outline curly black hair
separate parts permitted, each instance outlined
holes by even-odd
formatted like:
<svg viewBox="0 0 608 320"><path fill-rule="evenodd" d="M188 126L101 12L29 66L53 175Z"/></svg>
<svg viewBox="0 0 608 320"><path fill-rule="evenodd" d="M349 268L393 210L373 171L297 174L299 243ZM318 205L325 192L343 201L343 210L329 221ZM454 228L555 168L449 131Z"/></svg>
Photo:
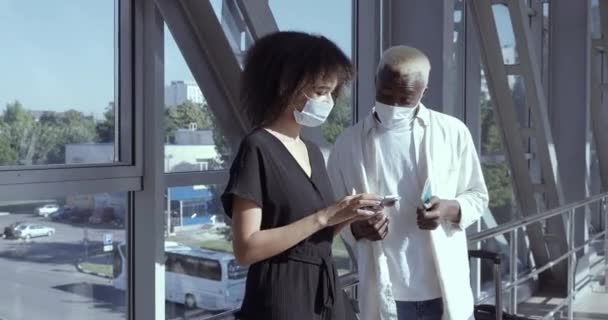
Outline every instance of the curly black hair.
<svg viewBox="0 0 608 320"><path fill-rule="evenodd" d="M241 83L241 100L253 127L268 125L279 117L303 88L321 79L336 76L338 83L333 93L335 98L339 95L344 85L352 79L353 69L351 61L337 45L328 39L320 35L315 35L299 32L288 31L273 33L265 36L256 41L248 51L245 60Z"/></svg>

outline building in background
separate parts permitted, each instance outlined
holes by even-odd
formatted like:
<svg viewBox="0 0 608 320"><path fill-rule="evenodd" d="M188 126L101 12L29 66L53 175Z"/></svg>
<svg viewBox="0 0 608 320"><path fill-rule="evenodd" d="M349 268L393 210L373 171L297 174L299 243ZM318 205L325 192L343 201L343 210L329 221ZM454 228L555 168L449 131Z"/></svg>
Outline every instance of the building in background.
<svg viewBox="0 0 608 320"><path fill-rule="evenodd" d="M165 144L165 172L209 171L212 162L218 160L218 155L211 130L196 130L196 127L186 129L177 129L176 134L176 144ZM186 225L202 223L209 221L206 202L211 199L208 188L200 186L188 187L171 188L171 201L175 201L180 208L180 225ZM114 162L114 143L83 143L66 145L66 164L90 164ZM124 217L126 200L124 193L102 193L94 195L81 195L66 198L66 205L83 209L113 208L115 215L119 217Z"/></svg>
<svg viewBox="0 0 608 320"><path fill-rule="evenodd" d="M206 101L200 89L196 83L192 81L172 81L171 84L165 87L165 107L169 107L176 106L182 104L187 101L190 101L199 104L205 104Z"/></svg>

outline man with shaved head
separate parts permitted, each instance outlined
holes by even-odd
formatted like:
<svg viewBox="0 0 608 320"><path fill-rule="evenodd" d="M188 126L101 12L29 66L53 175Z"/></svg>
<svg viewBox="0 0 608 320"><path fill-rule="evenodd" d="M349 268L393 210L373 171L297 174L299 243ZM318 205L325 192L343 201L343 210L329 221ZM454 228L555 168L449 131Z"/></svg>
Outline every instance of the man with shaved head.
<svg viewBox="0 0 608 320"><path fill-rule="evenodd" d="M384 207L384 212L368 220L355 221L341 233L345 242L354 249L360 281L360 315L363 320L441 319L466 320L472 316L474 302L469 280L469 269L465 229L480 217L488 203L488 194L477 153L467 127L458 119L426 108L421 102L427 87L431 65L426 55L417 49L405 46L395 46L384 52L376 73L376 102L370 115L343 133L336 142L328 163L330 177L338 198L356 191L401 197L395 203Z"/></svg>

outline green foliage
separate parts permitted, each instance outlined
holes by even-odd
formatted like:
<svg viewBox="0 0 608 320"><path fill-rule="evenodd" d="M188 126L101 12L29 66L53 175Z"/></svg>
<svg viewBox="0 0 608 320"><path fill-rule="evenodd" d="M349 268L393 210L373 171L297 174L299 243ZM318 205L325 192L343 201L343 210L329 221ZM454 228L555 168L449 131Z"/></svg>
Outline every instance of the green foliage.
<svg viewBox="0 0 608 320"><path fill-rule="evenodd" d="M9 161L6 165L32 164L32 160L33 154L30 141L36 138L35 133L35 122L33 117L30 112L26 110L20 102L16 101L7 105L2 116L4 139L11 151Z"/></svg>
<svg viewBox="0 0 608 320"><path fill-rule="evenodd" d="M115 141L115 111L112 104L107 107L104 113L104 120L96 124L97 137L96 141L102 143L111 143Z"/></svg>
<svg viewBox="0 0 608 320"><path fill-rule="evenodd" d="M65 164L65 145L70 144L81 143L94 141L96 136L95 127L95 119L91 116L86 116L79 111L71 110L62 113L50 112L43 113L37 121L32 114L20 102L16 101L7 105L0 119L0 165L29 165L52 164Z"/></svg>
<svg viewBox="0 0 608 320"><path fill-rule="evenodd" d="M187 101L182 104L170 107L165 110L165 134L169 142L174 142L176 129L189 128L191 123L195 123L198 130L206 130L211 128L212 124L209 110L207 105L198 104L190 101Z"/></svg>
<svg viewBox="0 0 608 320"><path fill-rule="evenodd" d="M507 206L512 204L513 198L513 191L511 183L511 179L509 173L509 165L505 162L500 163L486 163L482 165L485 180L490 196L490 203L489 207L493 209ZM496 120L493 108L489 99L483 97L481 103L482 135L481 150L483 155L504 155L505 153L502 141L501 132Z"/></svg>
<svg viewBox="0 0 608 320"><path fill-rule="evenodd" d="M352 109L352 98L350 88L346 88L342 94L336 99L336 103L326 123L321 128L323 136L326 140L328 142L333 145L340 134L343 130L351 126L353 122Z"/></svg>
<svg viewBox="0 0 608 320"><path fill-rule="evenodd" d="M36 129L36 140L34 160L34 164L56 164L65 163L65 146L69 144L77 144L81 143L92 142L97 139L95 119L91 116L86 116L78 111L70 110L61 114L55 113L49 113L48 119L44 119L44 114L38 122Z"/></svg>
<svg viewBox="0 0 608 320"><path fill-rule="evenodd" d="M17 154L13 148L12 149L9 133L10 128L0 117L0 166L12 165L16 163Z"/></svg>

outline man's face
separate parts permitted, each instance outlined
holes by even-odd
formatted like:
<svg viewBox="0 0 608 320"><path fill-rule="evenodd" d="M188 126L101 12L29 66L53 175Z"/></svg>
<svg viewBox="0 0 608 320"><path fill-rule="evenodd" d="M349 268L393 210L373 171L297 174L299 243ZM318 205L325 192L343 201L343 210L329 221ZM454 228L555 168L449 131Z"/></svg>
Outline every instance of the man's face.
<svg viewBox="0 0 608 320"><path fill-rule="evenodd" d="M376 100L385 104L397 106L416 105L420 100L426 89L426 86L422 77L422 75L407 75L394 70L388 66L385 66L378 75L376 86Z"/></svg>

